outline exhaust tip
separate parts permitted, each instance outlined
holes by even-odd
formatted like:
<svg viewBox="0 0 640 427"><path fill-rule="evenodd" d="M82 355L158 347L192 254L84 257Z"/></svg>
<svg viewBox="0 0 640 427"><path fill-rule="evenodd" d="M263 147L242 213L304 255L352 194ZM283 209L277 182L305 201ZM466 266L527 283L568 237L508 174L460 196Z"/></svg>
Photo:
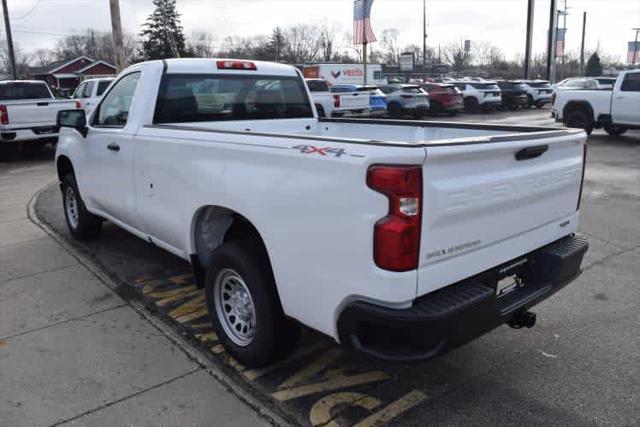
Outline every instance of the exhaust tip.
<svg viewBox="0 0 640 427"><path fill-rule="evenodd" d="M537 317L535 313L526 310L522 310L515 313L511 319L509 320L508 325L512 328L516 329L520 329L524 327L528 329L534 327L536 323Z"/></svg>

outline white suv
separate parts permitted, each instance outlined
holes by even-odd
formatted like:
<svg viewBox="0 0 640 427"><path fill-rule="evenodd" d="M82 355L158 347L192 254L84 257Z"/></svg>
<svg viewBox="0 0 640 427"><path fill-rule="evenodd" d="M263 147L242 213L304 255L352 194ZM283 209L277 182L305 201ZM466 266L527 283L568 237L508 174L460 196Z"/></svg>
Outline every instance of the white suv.
<svg viewBox="0 0 640 427"><path fill-rule="evenodd" d="M531 108L533 106L540 108L546 104L552 103L553 89L548 81L544 80L528 80L522 82L527 94L528 101L527 108Z"/></svg>
<svg viewBox="0 0 640 427"><path fill-rule="evenodd" d="M454 83L456 87L462 91L464 99L465 112L482 110L486 112L499 107L502 103L501 91L496 82L490 81L484 81L480 82L472 81L459 81Z"/></svg>
<svg viewBox="0 0 640 427"><path fill-rule="evenodd" d="M95 79L89 79L82 82L73 94L72 98L75 99L81 108L88 112L96 105L101 96L115 78L97 78Z"/></svg>

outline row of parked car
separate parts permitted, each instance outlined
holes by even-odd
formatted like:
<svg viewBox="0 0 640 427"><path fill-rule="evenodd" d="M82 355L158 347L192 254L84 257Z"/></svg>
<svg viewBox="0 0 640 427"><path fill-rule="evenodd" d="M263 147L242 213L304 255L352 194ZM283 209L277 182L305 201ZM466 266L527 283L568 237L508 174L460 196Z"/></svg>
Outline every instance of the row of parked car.
<svg viewBox="0 0 640 427"><path fill-rule="evenodd" d="M547 80L501 80L497 81L475 80L455 80L435 82L394 83L377 86L366 86L346 84L331 85L324 79L306 79L307 84L312 94L316 108L321 116L336 117L347 115L365 115L372 116L387 115L396 118L408 115L419 118L427 114L443 114L454 115L463 110L468 112L489 111L496 109L540 108L546 104L551 103L554 90Z"/></svg>

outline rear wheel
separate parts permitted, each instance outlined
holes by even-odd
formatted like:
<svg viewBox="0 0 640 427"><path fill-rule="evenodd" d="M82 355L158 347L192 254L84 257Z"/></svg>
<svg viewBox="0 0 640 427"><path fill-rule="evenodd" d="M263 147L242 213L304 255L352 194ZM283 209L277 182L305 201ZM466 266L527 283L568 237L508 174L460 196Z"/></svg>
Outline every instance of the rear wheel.
<svg viewBox="0 0 640 427"><path fill-rule="evenodd" d="M568 113L566 119L565 123L567 127L574 128L579 128L585 130L586 133L590 135L593 130L593 123L591 118L588 113L584 110L573 110Z"/></svg>
<svg viewBox="0 0 640 427"><path fill-rule="evenodd" d="M432 115L439 113L440 113L444 110L443 109L440 103L436 101L431 101L429 108L429 114Z"/></svg>
<svg viewBox="0 0 640 427"><path fill-rule="evenodd" d="M416 119L421 119L425 114L425 110L421 109L416 109L413 114L413 117Z"/></svg>
<svg viewBox="0 0 640 427"><path fill-rule="evenodd" d="M298 339L300 330L298 325L284 315L277 293L275 282L269 262L258 244L250 239L224 243L213 252L206 274L205 290L208 309L212 322L224 347L237 360L247 367L259 367L281 359L293 350Z"/></svg>
<svg viewBox="0 0 640 427"><path fill-rule="evenodd" d="M628 130L626 127L615 125L606 125L605 124L604 129L609 135L614 136L618 136L623 134Z"/></svg>
<svg viewBox="0 0 640 427"><path fill-rule="evenodd" d="M403 113L403 109L402 108L398 103L393 102L388 105L388 107L389 115L394 118L399 118L401 117Z"/></svg>
<svg viewBox="0 0 640 427"><path fill-rule="evenodd" d="M527 101L526 108L530 109L535 104L532 96L531 95L527 95Z"/></svg>
<svg viewBox="0 0 640 427"><path fill-rule="evenodd" d="M464 99L464 103L465 111L470 112L474 112L478 111L479 105L479 104L476 98L470 97L468 97Z"/></svg>
<svg viewBox="0 0 640 427"><path fill-rule="evenodd" d="M63 200L63 204L66 222L69 230L74 237L79 240L90 240L98 237L102 229L102 218L92 214L87 210L78 190L77 184L73 174L69 172L64 179L61 186Z"/></svg>

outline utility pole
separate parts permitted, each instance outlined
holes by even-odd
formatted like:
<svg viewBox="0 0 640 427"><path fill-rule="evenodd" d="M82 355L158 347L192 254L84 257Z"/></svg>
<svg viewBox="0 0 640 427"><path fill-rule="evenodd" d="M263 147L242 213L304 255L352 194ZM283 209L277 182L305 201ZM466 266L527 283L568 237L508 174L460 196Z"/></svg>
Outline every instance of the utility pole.
<svg viewBox="0 0 640 427"><path fill-rule="evenodd" d="M564 0L564 8L563 12L559 12L563 17L563 50L561 58L562 64L566 63L565 62L566 40L566 19L568 14L567 9L567 1L569 0Z"/></svg>
<svg viewBox="0 0 640 427"><path fill-rule="evenodd" d="M529 79L530 61L531 56L532 40L533 26L534 18L535 0L528 0L527 24L526 45L525 49L524 72L524 79Z"/></svg>
<svg viewBox="0 0 640 427"><path fill-rule="evenodd" d="M553 83L555 82L556 43L557 11L557 0L550 0L550 4L549 27L548 32L547 55L547 62L546 79Z"/></svg>
<svg viewBox="0 0 640 427"><path fill-rule="evenodd" d="M635 40L633 48L634 48L632 58L632 67L635 67L636 61L638 58L637 59L639 32L640 34L640 28L632 28L633 31L635 31Z"/></svg>
<svg viewBox="0 0 640 427"><path fill-rule="evenodd" d="M423 0L423 59L422 63L423 69L423 73L425 72L426 66L426 49L427 29L426 31L427 25L427 19L426 4L426 0Z"/></svg>
<svg viewBox="0 0 640 427"><path fill-rule="evenodd" d="M112 37L114 42L116 67L118 73L124 69L125 65L125 61L122 30L120 15L119 0L110 0L110 8L112 28Z"/></svg>
<svg viewBox="0 0 640 427"><path fill-rule="evenodd" d="M586 28L587 13L585 10L583 13L583 18L582 37L581 41L580 62L580 76L584 76L584 64L585 66L584 57L585 40Z"/></svg>
<svg viewBox="0 0 640 427"><path fill-rule="evenodd" d="M12 36L10 25L9 11L8 9L6 0L2 0L5 27L8 46L8 51L11 69L14 81L18 78L17 72L14 52Z"/></svg>

